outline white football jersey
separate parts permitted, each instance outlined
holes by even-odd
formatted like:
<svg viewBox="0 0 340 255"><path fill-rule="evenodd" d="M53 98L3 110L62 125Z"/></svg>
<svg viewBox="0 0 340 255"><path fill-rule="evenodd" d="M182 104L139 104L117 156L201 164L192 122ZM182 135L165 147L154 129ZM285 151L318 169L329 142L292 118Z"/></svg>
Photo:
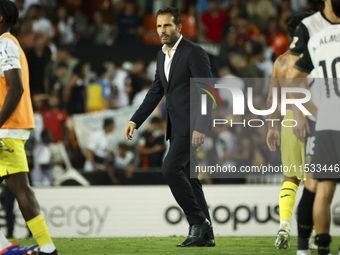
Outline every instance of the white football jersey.
<svg viewBox="0 0 340 255"><path fill-rule="evenodd" d="M316 33L309 39L307 49L300 55L300 59L297 61L296 66L304 71L309 72L314 69L314 77L320 84L322 82L321 101L318 107L318 113L316 127L316 131L325 130L331 130L340 131L340 119L339 115L340 109L340 81L338 77L340 78L340 24L332 24L334 25L327 26Z"/></svg>
<svg viewBox="0 0 340 255"><path fill-rule="evenodd" d="M296 32L292 42L290 46L290 54L294 55L299 56L303 53L310 38L314 35L319 31L326 27L327 27L333 24L324 16L323 12L317 12L312 15L302 20L298 30ZM322 89L322 84L320 84L319 80L315 78L315 73L314 71L309 74L307 79L310 86L309 90L310 90L312 97L311 99L318 108L321 100L320 94L320 90ZM312 116L308 116L309 120L316 121L316 119Z"/></svg>
<svg viewBox="0 0 340 255"><path fill-rule="evenodd" d="M293 40L290 46L290 54L300 56L303 52L310 38L315 34L324 28L332 24L325 16L322 12L317 12L312 15L302 20L300 25L293 38Z"/></svg>

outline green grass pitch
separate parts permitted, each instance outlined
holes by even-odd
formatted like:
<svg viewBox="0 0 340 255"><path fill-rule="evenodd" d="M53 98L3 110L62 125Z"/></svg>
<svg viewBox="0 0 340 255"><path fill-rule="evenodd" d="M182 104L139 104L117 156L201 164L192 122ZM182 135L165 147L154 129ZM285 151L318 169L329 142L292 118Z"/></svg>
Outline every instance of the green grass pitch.
<svg viewBox="0 0 340 255"><path fill-rule="evenodd" d="M275 236L272 237L216 237L216 247L209 247L177 248L176 245L184 241L185 237L156 237L134 238L55 238L53 239L59 251L60 255L100 255L123 254L121 255L150 254L154 255L163 254L186 254L190 255L199 254L238 254L242 255L263 254L273 255L280 254L286 254L295 255L297 246L297 237L291 237L291 247L286 250L277 250L274 246ZM337 254L340 243L340 237L332 237L333 239L331 246L331 250L332 254ZM13 239L13 243L20 243L23 245L30 245L35 244L34 239ZM318 251L313 251L311 254L316 255Z"/></svg>

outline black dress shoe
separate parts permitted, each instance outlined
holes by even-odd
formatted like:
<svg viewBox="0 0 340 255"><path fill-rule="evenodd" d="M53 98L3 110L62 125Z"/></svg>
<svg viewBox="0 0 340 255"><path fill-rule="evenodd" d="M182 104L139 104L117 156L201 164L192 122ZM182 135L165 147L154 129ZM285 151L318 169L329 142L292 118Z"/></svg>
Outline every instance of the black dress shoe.
<svg viewBox="0 0 340 255"><path fill-rule="evenodd" d="M187 239L181 244L177 245L177 247L189 247L198 246L198 245L202 240L206 233L210 230L211 224L209 221L210 220L205 219L203 223L199 224L195 224L191 225L189 229L189 233Z"/></svg>
<svg viewBox="0 0 340 255"><path fill-rule="evenodd" d="M210 228L207 233L206 233L201 241L197 246L202 247L215 247L215 243L213 229L211 226Z"/></svg>

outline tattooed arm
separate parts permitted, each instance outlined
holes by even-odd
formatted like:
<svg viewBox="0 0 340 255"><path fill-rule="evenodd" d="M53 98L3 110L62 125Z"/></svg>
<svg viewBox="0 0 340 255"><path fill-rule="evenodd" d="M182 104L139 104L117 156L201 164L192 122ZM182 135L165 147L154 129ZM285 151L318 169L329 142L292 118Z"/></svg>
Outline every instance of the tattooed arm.
<svg viewBox="0 0 340 255"><path fill-rule="evenodd" d="M280 98L281 93L280 90L280 82L279 78L285 78L286 63L287 57L286 53L282 55L278 57L278 58L275 62L273 68L273 72L271 78L270 83L267 100L267 109L271 109L273 102L273 88L277 88L277 98ZM269 121L268 124L268 131L266 140L268 146L271 151L276 151L276 143L279 147L280 143L280 136L276 126L276 121ZM277 113L277 106L275 110L272 114L268 115L268 119L276 119Z"/></svg>
<svg viewBox="0 0 340 255"><path fill-rule="evenodd" d="M285 52L283 55L279 56L275 62L273 67L273 71L270 82L267 100L267 109L269 109L272 107L273 99L273 88L277 88L277 98L279 99L281 96L281 90L280 92L281 82L282 84L285 77L286 66L285 65L287 58L287 56ZM275 110L272 114L268 115L268 119L275 119L277 115L277 106ZM268 128L276 128L276 126L272 127L272 125L270 121L269 124Z"/></svg>

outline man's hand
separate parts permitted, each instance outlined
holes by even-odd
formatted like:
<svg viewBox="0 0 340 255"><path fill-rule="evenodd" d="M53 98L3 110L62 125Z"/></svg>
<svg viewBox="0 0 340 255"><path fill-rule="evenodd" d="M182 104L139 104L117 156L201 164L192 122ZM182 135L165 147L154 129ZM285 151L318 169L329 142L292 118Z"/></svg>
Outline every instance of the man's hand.
<svg viewBox="0 0 340 255"><path fill-rule="evenodd" d="M193 147L197 147L201 146L204 142L205 136L206 135L197 131L194 131L192 137L192 145Z"/></svg>
<svg viewBox="0 0 340 255"><path fill-rule="evenodd" d="M135 123L130 122L126 125L125 129L124 134L127 140L132 140L133 133L137 126Z"/></svg>
<svg viewBox="0 0 340 255"><path fill-rule="evenodd" d="M279 133L276 129L270 128L272 129L269 129L267 134L266 141L268 146L271 152L272 151L276 151L276 143L279 147L280 145L280 137Z"/></svg>
<svg viewBox="0 0 340 255"><path fill-rule="evenodd" d="M298 124L294 127L293 128L293 132L296 137L300 140L305 143L305 131L303 130L306 130L309 135L310 133L310 129L307 118L305 116L304 117L300 111L293 108L294 118L294 119L297 123Z"/></svg>

